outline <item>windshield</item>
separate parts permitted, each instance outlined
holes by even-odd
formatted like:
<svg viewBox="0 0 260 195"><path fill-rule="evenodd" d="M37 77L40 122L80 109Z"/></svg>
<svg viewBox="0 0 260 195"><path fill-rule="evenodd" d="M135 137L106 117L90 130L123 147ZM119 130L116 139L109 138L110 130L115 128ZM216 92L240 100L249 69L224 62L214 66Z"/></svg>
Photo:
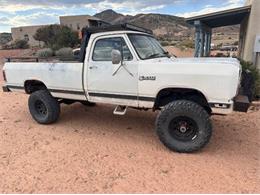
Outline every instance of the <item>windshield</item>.
<svg viewBox="0 0 260 195"><path fill-rule="evenodd" d="M146 35L138 34L128 34L128 36L131 42L140 58L144 60L147 59L157 58L164 57L168 57L168 52L165 51L160 44L154 37Z"/></svg>

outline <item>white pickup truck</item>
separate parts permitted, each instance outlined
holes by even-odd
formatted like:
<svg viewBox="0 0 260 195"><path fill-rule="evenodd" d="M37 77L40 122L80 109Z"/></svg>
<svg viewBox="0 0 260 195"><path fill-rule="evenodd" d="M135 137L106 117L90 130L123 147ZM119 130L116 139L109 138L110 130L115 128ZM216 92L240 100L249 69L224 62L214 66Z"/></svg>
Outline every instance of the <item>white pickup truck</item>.
<svg viewBox="0 0 260 195"><path fill-rule="evenodd" d="M41 62L41 58L34 62L11 62L15 59L8 59L4 66L3 71L5 83L2 89L6 92L24 92L29 95L29 109L33 118L40 124L49 124L58 120L60 112L60 103L68 103L81 102L85 104L93 105L97 103L102 103L115 105L114 114L124 115L128 107L143 110L160 110L156 122L156 132L165 146L174 151L187 153L197 151L202 148L209 142L212 132L211 115L216 114L226 115L232 113L234 109L246 112L250 103L244 95L237 98L241 79L241 67L238 60L230 58L178 58L170 56L148 30L127 24L98 28L86 28L82 44L80 59L76 61L53 61Z"/></svg>

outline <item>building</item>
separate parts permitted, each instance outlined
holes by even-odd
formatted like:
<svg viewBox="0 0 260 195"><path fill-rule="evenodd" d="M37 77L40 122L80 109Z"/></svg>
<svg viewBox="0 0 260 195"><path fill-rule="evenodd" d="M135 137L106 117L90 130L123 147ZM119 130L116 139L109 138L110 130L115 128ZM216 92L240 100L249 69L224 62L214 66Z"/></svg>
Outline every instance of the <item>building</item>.
<svg viewBox="0 0 260 195"><path fill-rule="evenodd" d="M79 15L77 16L61 16L60 19L60 25L69 26L72 30L77 31L82 31L80 30L85 27L100 26L109 24L95 17L87 15ZM11 28L11 30L13 41L18 40L27 40L29 45L33 47L36 47L43 46L44 43L36 40L33 37L38 29L48 25L40 25L36 26L26 26Z"/></svg>
<svg viewBox="0 0 260 195"><path fill-rule="evenodd" d="M45 26L46 25L40 25L36 26L26 26L11 28L12 37L13 41L18 40L27 40L30 46L34 47L43 46L44 43L36 40L35 41L34 37L33 37L38 29Z"/></svg>
<svg viewBox="0 0 260 195"><path fill-rule="evenodd" d="M195 57L201 57L210 55L210 47L211 43L212 29L218 27L240 24L239 49L239 57L247 61L252 61L260 70L260 57L255 45L260 44L260 40L256 39L260 34L260 21L259 23L260 15L260 0L247 0L245 6L238 8L197 16L185 19L187 22L195 27Z"/></svg>
<svg viewBox="0 0 260 195"><path fill-rule="evenodd" d="M60 16L60 24L69 27L75 31L80 31L85 27L90 27L106 25L109 24L105 22L98 18L92 16L86 15L77 15L75 16Z"/></svg>
<svg viewBox="0 0 260 195"><path fill-rule="evenodd" d="M256 40L257 36L260 36L260 1L258 0L247 0L246 6L251 6L251 11L249 15L242 21L240 31L240 57L245 60L254 62L260 70L260 57L259 53L260 51L257 53L254 51L256 42L260 44L260 40Z"/></svg>

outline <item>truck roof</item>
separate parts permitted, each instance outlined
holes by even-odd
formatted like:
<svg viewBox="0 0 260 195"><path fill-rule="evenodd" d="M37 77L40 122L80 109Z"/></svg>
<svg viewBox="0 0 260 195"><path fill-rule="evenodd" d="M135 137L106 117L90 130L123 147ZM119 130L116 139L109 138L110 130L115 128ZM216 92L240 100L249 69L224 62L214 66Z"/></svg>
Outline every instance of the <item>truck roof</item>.
<svg viewBox="0 0 260 195"><path fill-rule="evenodd" d="M137 26L130 24L126 23L124 24L110 25L98 27L83 28L82 31L83 38L82 40L79 58L79 61L84 62L85 59L86 49L88 45L89 40L92 34L107 34L123 33L131 33L135 32L140 33L144 33L152 35L154 31Z"/></svg>
<svg viewBox="0 0 260 195"><path fill-rule="evenodd" d="M130 24L127 23L123 24L112 25L97 27L83 28L82 33L85 34L92 34L105 32L118 31L132 31L145 33L149 34L153 34L153 31L148 29L147 29L137 26Z"/></svg>
<svg viewBox="0 0 260 195"><path fill-rule="evenodd" d="M95 38L101 36L111 35L120 34L134 34L132 33L136 34L140 34L149 35L151 36L151 34L141 32L137 31L124 30L126 31L120 30L122 31L112 31L102 32L91 34L92 35L90 36Z"/></svg>

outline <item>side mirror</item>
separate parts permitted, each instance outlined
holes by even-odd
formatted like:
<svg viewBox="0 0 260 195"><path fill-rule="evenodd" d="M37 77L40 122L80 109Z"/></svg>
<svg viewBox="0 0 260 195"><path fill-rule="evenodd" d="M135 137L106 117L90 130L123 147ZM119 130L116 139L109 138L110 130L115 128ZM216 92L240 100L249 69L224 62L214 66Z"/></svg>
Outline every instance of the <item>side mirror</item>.
<svg viewBox="0 0 260 195"><path fill-rule="evenodd" d="M112 58L112 63L115 64L119 64L122 60L122 56L120 51L118 50L112 50L112 54L111 52Z"/></svg>

